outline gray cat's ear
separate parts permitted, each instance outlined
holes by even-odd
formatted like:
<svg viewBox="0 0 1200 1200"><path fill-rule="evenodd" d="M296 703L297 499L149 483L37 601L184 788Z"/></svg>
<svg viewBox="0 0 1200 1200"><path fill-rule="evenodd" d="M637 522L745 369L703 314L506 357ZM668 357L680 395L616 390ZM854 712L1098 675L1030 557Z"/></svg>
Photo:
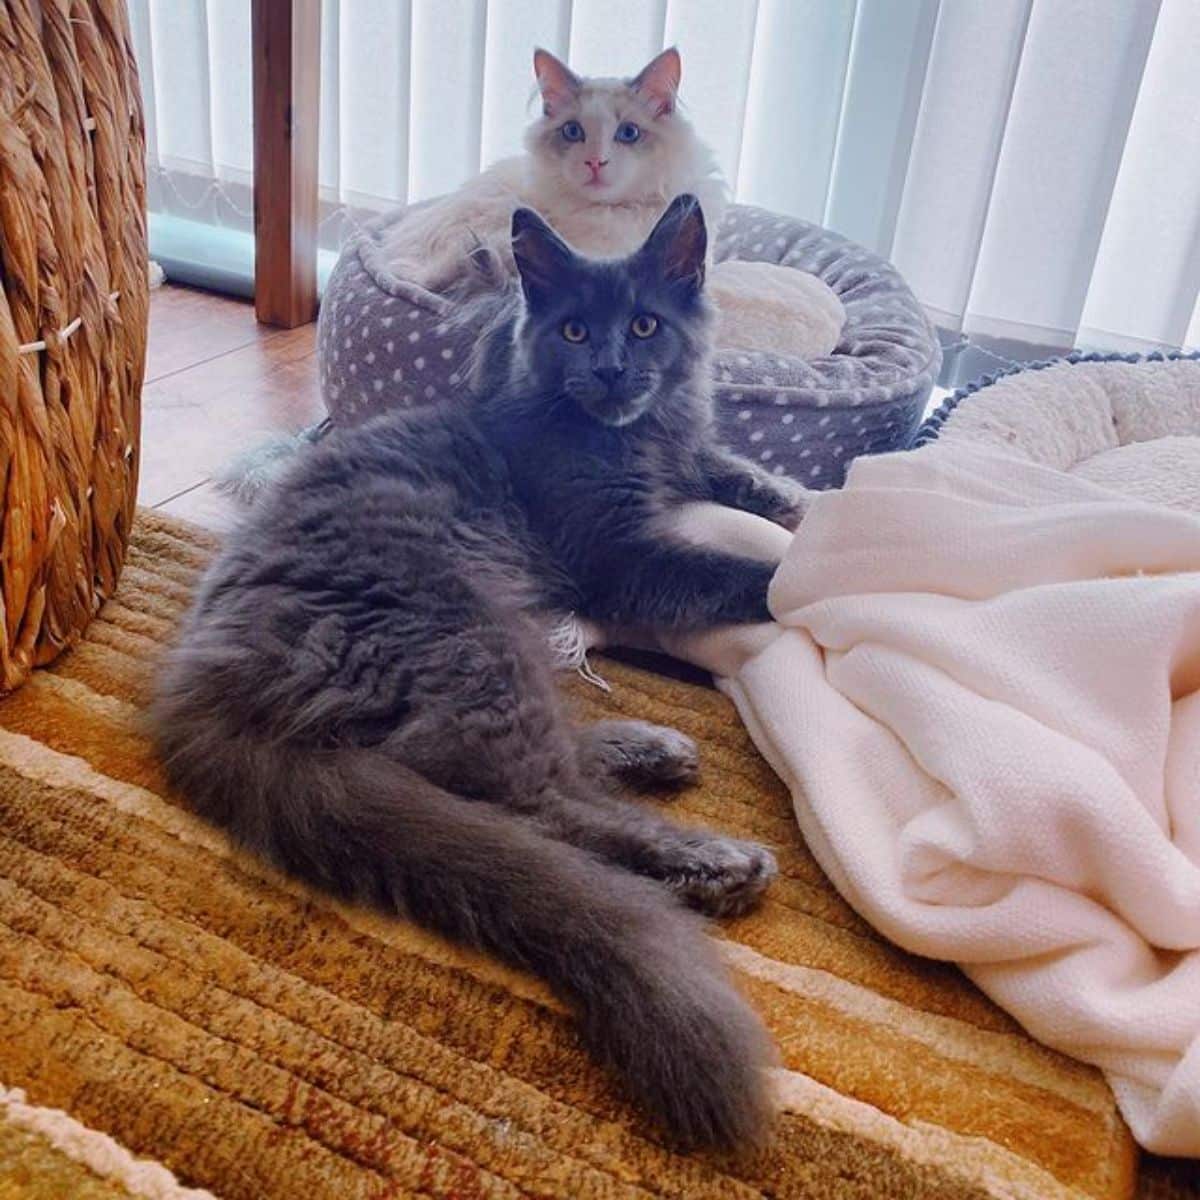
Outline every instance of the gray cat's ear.
<svg viewBox="0 0 1200 1200"><path fill-rule="evenodd" d="M534 53L533 65L538 88L542 98L544 115L552 117L566 106L578 93L582 85L580 79L563 63L551 53L538 47Z"/></svg>
<svg viewBox="0 0 1200 1200"><path fill-rule="evenodd" d="M636 76L630 81L630 87L641 95L654 111L654 115L658 117L674 111L681 75L681 59L677 48L670 47L659 54Z"/></svg>
<svg viewBox="0 0 1200 1200"><path fill-rule="evenodd" d="M536 212L527 208L520 208L514 211L512 218L512 250L526 300L532 306L536 306L564 286L574 260L574 252Z"/></svg>
<svg viewBox="0 0 1200 1200"><path fill-rule="evenodd" d="M676 197L662 215L639 252L640 257L651 262L659 278L669 284L697 292L704 284L707 250L707 230L700 204L695 195L685 194Z"/></svg>

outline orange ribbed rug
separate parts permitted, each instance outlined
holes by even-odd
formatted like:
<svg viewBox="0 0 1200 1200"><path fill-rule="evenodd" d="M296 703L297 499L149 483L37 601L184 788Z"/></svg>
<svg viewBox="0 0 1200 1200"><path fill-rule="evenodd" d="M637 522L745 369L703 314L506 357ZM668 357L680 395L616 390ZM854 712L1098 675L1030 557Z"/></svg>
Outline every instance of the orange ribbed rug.
<svg viewBox="0 0 1200 1200"><path fill-rule="evenodd" d="M634 715L683 728L703 746L704 782L672 803L681 820L707 823L772 845L782 872L761 911L720 928L728 959L783 1050L778 1084L785 1110L774 1149L751 1158L672 1155L579 1049L569 1019L538 983L398 922L338 904L278 876L185 812L165 788L139 722L155 664L215 543L196 529L142 513L119 591L75 650L0 703L0 1198L215 1196L239 1200L391 1197L734 1200L752 1197L977 1200L1122 1200L1134 1191L1134 1150L1100 1075L1035 1045L952 968L904 955L866 928L831 888L800 839L787 793L756 754L727 700L714 692L607 661L599 664L613 691L570 685L584 713ZM1190 1167L1155 1163L1145 1195L1188 1195Z"/></svg>

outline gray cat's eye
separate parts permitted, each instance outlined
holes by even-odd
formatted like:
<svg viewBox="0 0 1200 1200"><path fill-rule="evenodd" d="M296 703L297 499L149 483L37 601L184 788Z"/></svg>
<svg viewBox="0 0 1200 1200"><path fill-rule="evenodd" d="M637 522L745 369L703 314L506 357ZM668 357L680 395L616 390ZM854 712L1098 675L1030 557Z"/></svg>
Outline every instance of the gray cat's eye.
<svg viewBox="0 0 1200 1200"><path fill-rule="evenodd" d="M641 130L639 126L632 122L623 122L618 128L615 134L615 140L622 143L631 144L638 141L641 136Z"/></svg>
<svg viewBox="0 0 1200 1200"><path fill-rule="evenodd" d="M640 314L634 317L630 327L633 334L638 338L646 339L654 335L658 328L658 319L650 314Z"/></svg>
<svg viewBox="0 0 1200 1200"><path fill-rule="evenodd" d="M569 142L583 142L586 138L585 132L581 124L576 121L569 121L560 127L560 132L563 138Z"/></svg>
<svg viewBox="0 0 1200 1200"><path fill-rule="evenodd" d="M587 340L588 334L587 327L581 322L577 320L569 320L564 323L561 330L564 340L577 345Z"/></svg>

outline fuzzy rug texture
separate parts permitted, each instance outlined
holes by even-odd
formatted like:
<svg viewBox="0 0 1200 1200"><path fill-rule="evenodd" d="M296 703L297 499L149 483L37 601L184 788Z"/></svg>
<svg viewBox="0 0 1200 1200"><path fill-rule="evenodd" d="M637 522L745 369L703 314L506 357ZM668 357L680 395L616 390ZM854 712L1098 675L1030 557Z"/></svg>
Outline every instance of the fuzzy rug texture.
<svg viewBox="0 0 1200 1200"><path fill-rule="evenodd" d="M755 1157L674 1156L580 1051L567 1016L538 983L400 923L330 902L236 852L168 795L139 724L152 670L215 543L193 528L142 513L119 592L75 650L0 705L0 1200L138 1197L162 1200L389 1197L737 1200L753 1199L1122 1200L1136 1189L1133 1145L1099 1073L1037 1046L953 968L905 955L872 933L834 892L801 842L788 793L753 749L729 702L713 691L610 662L602 664L613 694L570 684L583 715L623 714L676 725L702 742L704 783L673 801L678 817L765 841L778 853L782 874L761 911L720 928L729 961L782 1048L778 1085L784 1111L775 1147ZM1139 1184L1145 1199L1200 1195L1190 1165L1147 1160Z"/></svg>

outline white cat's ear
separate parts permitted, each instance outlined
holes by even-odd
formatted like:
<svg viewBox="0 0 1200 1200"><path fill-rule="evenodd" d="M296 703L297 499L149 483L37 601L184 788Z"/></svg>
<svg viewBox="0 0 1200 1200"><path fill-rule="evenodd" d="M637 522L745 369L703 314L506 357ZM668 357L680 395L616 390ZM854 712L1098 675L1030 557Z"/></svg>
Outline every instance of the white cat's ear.
<svg viewBox="0 0 1200 1200"><path fill-rule="evenodd" d="M630 87L641 95L650 105L657 117L674 111L681 76L681 59L677 48L671 47L660 53L630 82Z"/></svg>
<svg viewBox="0 0 1200 1200"><path fill-rule="evenodd" d="M552 117L564 108L578 93L581 87L581 81L569 68L551 53L538 47L534 53L533 65L538 87L542 98L544 115Z"/></svg>
<svg viewBox="0 0 1200 1200"><path fill-rule="evenodd" d="M534 307L565 286L574 260L574 252L536 212L527 208L519 208L513 212L511 228L513 255L527 302Z"/></svg>
<svg viewBox="0 0 1200 1200"><path fill-rule="evenodd" d="M703 284L705 276L707 248L707 230L701 207L695 196L686 194L675 197L651 232L638 254L654 263L657 276L667 284L680 286L691 291L698 291Z"/></svg>

